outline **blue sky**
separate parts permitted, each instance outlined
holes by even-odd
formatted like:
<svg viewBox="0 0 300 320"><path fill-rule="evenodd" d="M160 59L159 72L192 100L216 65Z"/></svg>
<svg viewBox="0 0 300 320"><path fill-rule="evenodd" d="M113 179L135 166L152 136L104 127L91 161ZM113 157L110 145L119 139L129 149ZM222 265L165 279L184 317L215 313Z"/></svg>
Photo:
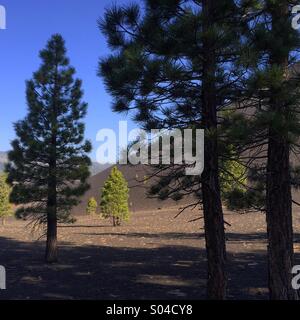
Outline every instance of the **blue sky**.
<svg viewBox="0 0 300 320"><path fill-rule="evenodd" d="M109 53L105 40L97 26L97 19L103 15L105 9L113 4L125 4L128 0L119 0L115 1L103 0L0 0L0 5L5 6L7 13L7 30L0 30L0 151L7 151L10 147L10 142L14 137L13 123L22 118L26 115L25 86L25 80L30 79L33 72L37 70L40 64L38 54L52 34L59 33L65 38L69 56L72 64L77 69L77 76L82 79L85 93L84 100L89 103L89 111L86 120L86 137L92 141L94 148L92 158L95 159L95 150L98 146L95 139L97 131L103 128L109 128L117 130L119 120L126 120L125 116L112 113L110 107L111 98L105 90L102 79L96 76L98 59Z"/></svg>

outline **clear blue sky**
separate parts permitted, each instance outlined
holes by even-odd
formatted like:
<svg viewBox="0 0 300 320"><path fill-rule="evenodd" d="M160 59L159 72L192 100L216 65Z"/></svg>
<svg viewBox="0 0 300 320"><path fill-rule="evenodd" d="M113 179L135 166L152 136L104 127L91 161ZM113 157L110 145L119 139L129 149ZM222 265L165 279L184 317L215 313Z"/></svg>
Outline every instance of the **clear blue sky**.
<svg viewBox="0 0 300 320"><path fill-rule="evenodd" d="M111 98L104 88L102 80L96 75L99 58L104 56L109 52L104 39L97 26L97 19L103 15L105 9L113 4L124 4L129 0L117 0L113 1L107 0L0 0L0 5L5 5L7 12L7 30L0 30L0 151L7 151L10 147L10 142L14 137L13 123L24 117L26 113L25 90L25 80L30 79L33 72L38 69L40 62L38 54L52 34L59 33L65 38L69 56L72 64L77 69L77 76L83 80L85 95L84 100L89 103L89 111L86 120L86 137L92 141L94 148L92 158L95 159L95 150L98 146L95 140L97 131L103 128L117 129L118 121L126 119L125 116L112 113L110 107Z"/></svg>

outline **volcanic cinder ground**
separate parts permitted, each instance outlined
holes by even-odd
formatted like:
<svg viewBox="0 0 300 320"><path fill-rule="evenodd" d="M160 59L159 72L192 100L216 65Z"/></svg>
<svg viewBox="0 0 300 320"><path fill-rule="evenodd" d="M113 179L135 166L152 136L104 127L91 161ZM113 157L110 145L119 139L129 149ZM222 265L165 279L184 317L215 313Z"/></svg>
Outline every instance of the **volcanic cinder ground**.
<svg viewBox="0 0 300 320"><path fill-rule="evenodd" d="M114 229L109 222L98 217L78 217L75 225L64 225L59 228L60 262L49 266L43 263L44 248L44 240L37 241L38 233L33 233L26 223L21 221L11 220L4 226L0 226L0 265L5 265L7 272L7 290L0 291L0 299L103 299L107 300L130 299L205 299L206 270L205 245L203 231L203 221L188 222L200 215L198 211L187 212L174 219L179 209L174 208L166 210L144 211L134 213L130 222ZM228 267L229 282L228 299L267 299L266 241L264 215L260 213L242 215L235 213L226 213L226 222L232 225L227 227ZM300 262L299 218L295 217L297 263Z"/></svg>

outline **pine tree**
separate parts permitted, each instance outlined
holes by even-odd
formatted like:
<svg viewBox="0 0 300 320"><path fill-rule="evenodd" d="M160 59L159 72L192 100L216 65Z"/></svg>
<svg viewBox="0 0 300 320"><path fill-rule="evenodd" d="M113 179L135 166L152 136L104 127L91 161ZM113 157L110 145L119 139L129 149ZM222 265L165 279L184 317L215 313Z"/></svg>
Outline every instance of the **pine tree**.
<svg viewBox="0 0 300 320"><path fill-rule="evenodd" d="M93 197L89 199L88 204L86 210L87 214L90 215L95 215L97 212L98 204L95 198Z"/></svg>
<svg viewBox="0 0 300 320"><path fill-rule="evenodd" d="M114 98L113 108L115 112L131 113L138 124L145 130L156 129L184 129L188 128L205 129L205 171L201 177L186 177L184 166L168 166L164 169L160 168L157 172L166 170L158 185L151 188L151 193L163 199L170 198L177 199L193 193L197 199L195 205L202 205L205 223L206 244L208 260L208 298L213 299L225 299L227 279L225 270L226 252L224 225L219 177L219 162L218 111L241 95L237 86L242 73L235 64L240 55L240 33L243 28L240 11L235 1L221 0L186 1L172 0L145 0L143 9L137 5L117 7L108 10L100 26L112 50L112 54L101 61L99 74L103 77L108 90Z"/></svg>
<svg viewBox="0 0 300 320"><path fill-rule="evenodd" d="M244 110L244 116L234 114L233 119L239 119L238 129L233 127L237 122L233 120L231 124L231 133L227 134L240 151L244 160L248 157L247 163L251 184L251 189L237 201L232 201L237 205L239 201L242 206L257 207L266 212L268 243L268 269L270 298L278 300L289 300L298 299L298 295L291 285L292 276L291 271L294 261L292 207L292 188L298 185L297 170L291 160L291 156L298 157L299 126L300 76L299 68L297 51L300 44L300 37L298 32L292 29L292 15L290 10L295 1L269 0L255 0L248 2L249 7L247 11L249 31L246 35L249 51L247 88L244 92L244 102L240 110Z"/></svg>
<svg viewBox="0 0 300 320"><path fill-rule="evenodd" d="M7 175L5 174L0 174L0 218L2 218L2 222L4 226L5 222L5 218L12 215L13 212L11 203L10 202L10 194L11 190L10 186L6 183Z"/></svg>
<svg viewBox="0 0 300 320"><path fill-rule="evenodd" d="M130 217L129 206L128 202L129 200L129 190L127 182L122 174L117 167L114 167L111 172L108 178L103 187L101 195L101 202L100 207L104 218L112 218L114 226L120 226L122 221L128 221Z"/></svg>
<svg viewBox="0 0 300 320"><path fill-rule="evenodd" d="M222 196L225 200L228 195L234 191L246 192L247 182L247 175L246 170L244 165L237 160L228 160L223 164L222 165L222 170L220 174L220 183Z"/></svg>
<svg viewBox="0 0 300 320"><path fill-rule="evenodd" d="M36 224L46 226L47 241L46 246L46 260L49 264L58 260L57 243L57 223L64 222L70 222L70 209L78 203L78 197L88 189L88 185L86 181L89 176L89 170L90 160L87 154L91 149L91 145L88 141L84 141L84 132L85 128L82 119L86 114L88 104L81 102L83 94L80 80L74 79L75 69L69 65L63 38L59 35L54 35L49 41L45 49L40 52L42 63L38 71L34 73L33 79L27 82L26 93L27 97L28 113L25 119L16 123L15 128L17 139L12 142L12 150L9 154L10 163L7 168L9 182L12 186L11 200L20 207L17 212L19 217L34 220Z"/></svg>
<svg viewBox="0 0 300 320"><path fill-rule="evenodd" d="M268 152L266 190L266 207L268 238L269 283L270 295L271 299L287 299L291 300L298 299L298 294L293 289L291 285L292 276L290 271L294 265L293 232L290 160L291 145L293 140L290 136L294 134L293 129L295 125L299 126L298 117L298 112L294 109L295 105L299 100L294 100L290 90L296 90L292 86L288 88L289 81L287 79L288 68L292 52L296 46L300 44L299 37L295 37L296 33L291 26L291 20L288 1L280 1L268 1L267 6L267 14L272 18L272 32L268 35L275 41L269 51L269 64L271 75L270 91L269 102L269 112L272 119L268 124ZM297 129L296 137L299 138L299 130ZM290 34L289 38L286 34ZM297 92L300 86L298 85ZM296 123L294 117L296 117Z"/></svg>

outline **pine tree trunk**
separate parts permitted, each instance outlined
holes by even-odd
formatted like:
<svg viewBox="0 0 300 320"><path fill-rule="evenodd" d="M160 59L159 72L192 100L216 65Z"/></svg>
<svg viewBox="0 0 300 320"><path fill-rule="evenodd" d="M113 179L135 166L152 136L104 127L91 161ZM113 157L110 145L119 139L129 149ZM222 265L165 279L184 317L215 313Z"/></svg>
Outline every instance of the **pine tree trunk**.
<svg viewBox="0 0 300 320"><path fill-rule="evenodd" d="M268 248L269 282L270 298L277 300L292 300L297 298L296 290L294 291L291 284L292 278L291 272L293 265L293 235L292 216L291 191L289 161L289 147L287 143L283 141L271 131L269 141L267 177L267 218L268 240L269 243Z"/></svg>
<svg viewBox="0 0 300 320"><path fill-rule="evenodd" d="M208 274L207 293L208 299L221 300L226 298L226 291L227 279L225 269L226 252L224 222L220 192L218 158L217 139L215 132L217 125L217 110L215 81L216 63L213 40L209 36L204 38L203 49L204 58L203 75L203 85L202 108L203 120L205 131L205 167L201 178L202 184L202 190L206 245L208 265ZM208 31L213 24L214 14L214 10L216 2L212 0L203 0L204 27L204 33Z"/></svg>
<svg viewBox="0 0 300 320"><path fill-rule="evenodd" d="M48 187L48 192L47 215L47 232L46 255L46 263L53 263L57 262L58 258L57 237L57 196L56 187L55 164L55 160L52 160L50 166L50 171Z"/></svg>
<svg viewBox="0 0 300 320"><path fill-rule="evenodd" d="M58 261L58 257L57 238L57 222L56 215L54 215L54 213L49 212L48 216L47 225L47 233L46 254L46 262L49 263L54 263Z"/></svg>
<svg viewBox="0 0 300 320"><path fill-rule="evenodd" d="M56 173L57 165L57 154L56 156L57 148L57 108L56 104L58 93L57 84L57 80L58 66L56 66L55 80L55 84L53 100L53 117L51 120L51 128L52 132L51 139L51 148L49 162L48 192L47 211L47 232L46 255L46 263L54 263L58 261L57 234L57 171Z"/></svg>
<svg viewBox="0 0 300 320"><path fill-rule="evenodd" d="M203 181L202 183L203 205L205 228L206 247L208 264L208 272L207 295L209 299L222 300L226 298L226 288L227 280L225 270L226 251L223 215L219 192L218 179L215 169L207 167L202 177ZM207 153L210 148L207 147L205 149Z"/></svg>
<svg viewBox="0 0 300 320"><path fill-rule="evenodd" d="M268 240L268 264L269 284L270 298L274 300L293 300L298 298L297 292L293 290L291 283L292 279L291 271L293 266L294 253L293 246L292 198L291 193L290 168L290 147L286 137L279 133L272 123L269 129L268 148L267 177L266 212ZM287 3L282 2L281 5L277 5L272 12L272 30L274 34L281 38L285 36L282 32L282 27L289 18L289 12ZM271 89L270 111L277 114L282 119L287 116L289 112L285 107L285 101L280 99L277 88ZM275 49L270 55L270 62L271 66L281 67L283 73L286 73L288 66L288 56L282 54L282 51Z"/></svg>
<svg viewBox="0 0 300 320"><path fill-rule="evenodd" d="M118 216L116 219L116 222L117 226L121 226L121 220Z"/></svg>

